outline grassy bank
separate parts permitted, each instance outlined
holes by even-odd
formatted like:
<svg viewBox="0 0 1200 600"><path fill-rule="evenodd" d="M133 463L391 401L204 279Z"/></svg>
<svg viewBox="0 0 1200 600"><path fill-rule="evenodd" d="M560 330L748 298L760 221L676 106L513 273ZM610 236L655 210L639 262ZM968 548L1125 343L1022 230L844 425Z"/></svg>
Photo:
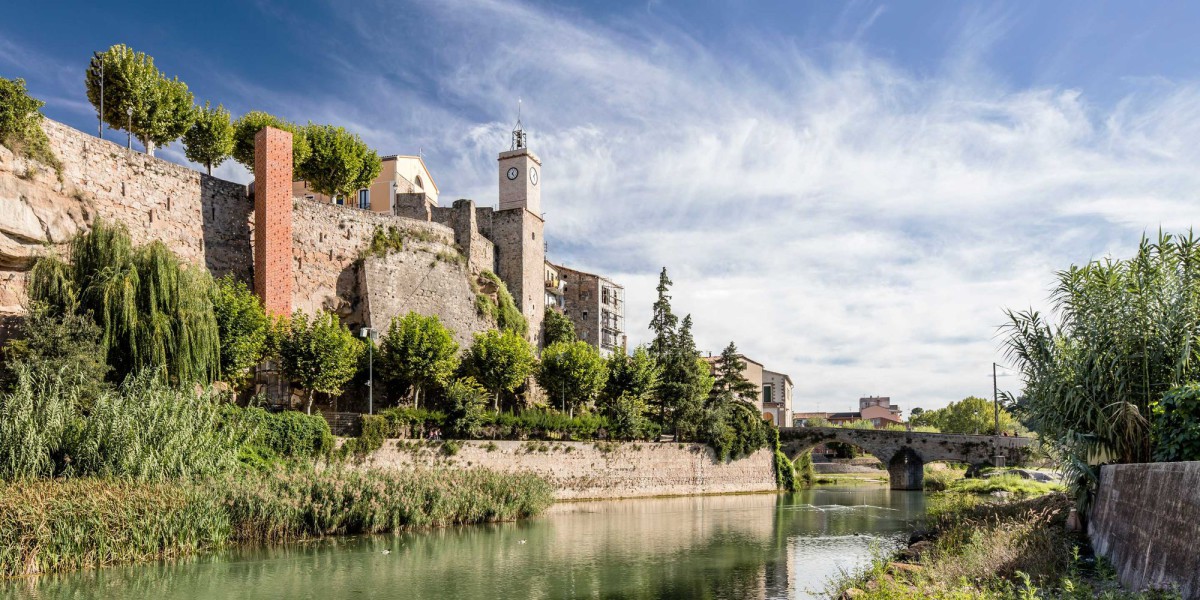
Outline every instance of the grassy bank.
<svg viewBox="0 0 1200 600"><path fill-rule="evenodd" d="M914 544L896 554L877 558L866 570L847 575L830 586L830 597L867 599L970 598L986 599L1077 598L1141 599L1178 597L1162 593L1132 593L1119 589L1113 569L1102 560L1087 558L1089 551L1085 537L1067 530L1065 523L1073 502L1063 493L1052 493L1016 501L996 503L974 494L948 492L930 497L929 528Z"/></svg>
<svg viewBox="0 0 1200 600"><path fill-rule="evenodd" d="M392 532L408 528L509 520L536 515L552 503L552 487L537 476L504 474L481 469L460 471L429 469L400 472L333 468L321 471L296 466L197 482L142 483L104 479L38 480L5 484L0 490L0 576L8 577L98 567L113 564L174 557L218 547L232 541L254 542L275 541L325 535Z"/></svg>

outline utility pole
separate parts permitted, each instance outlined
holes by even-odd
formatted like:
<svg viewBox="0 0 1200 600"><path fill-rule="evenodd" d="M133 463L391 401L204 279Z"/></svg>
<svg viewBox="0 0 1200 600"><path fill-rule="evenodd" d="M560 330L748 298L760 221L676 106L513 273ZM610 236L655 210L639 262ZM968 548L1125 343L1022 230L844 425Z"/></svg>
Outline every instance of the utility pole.
<svg viewBox="0 0 1200 600"><path fill-rule="evenodd" d="M993 389L995 428L995 435L994 439L995 453L994 462L996 467L1004 467L1004 459L1000 447L1000 425L998 399L997 368L997 363L993 362Z"/></svg>
<svg viewBox="0 0 1200 600"><path fill-rule="evenodd" d="M126 110L127 115L128 119L127 130L127 149L132 150L132 121L133 107L129 105Z"/></svg>
<svg viewBox="0 0 1200 600"><path fill-rule="evenodd" d="M373 414L373 360L374 332L373 328L363 327L360 332L360 336L367 339L369 359L368 380L367 384L368 390L368 414Z"/></svg>

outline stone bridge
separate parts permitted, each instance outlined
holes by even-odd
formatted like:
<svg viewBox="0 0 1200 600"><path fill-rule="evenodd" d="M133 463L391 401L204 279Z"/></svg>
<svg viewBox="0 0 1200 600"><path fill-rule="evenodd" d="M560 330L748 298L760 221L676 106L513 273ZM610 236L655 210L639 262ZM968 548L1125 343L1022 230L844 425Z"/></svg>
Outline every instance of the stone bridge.
<svg viewBox="0 0 1200 600"><path fill-rule="evenodd" d="M891 490L923 490L924 468L925 463L940 461L964 463L972 465L991 465L997 455L1003 456L1008 466L1022 465L1028 457L1028 447L1033 442L1032 438L1018 437L925 433L901 431L823 427L793 427L779 429L781 450L792 458L817 445L827 442L839 442L853 445L874 456L888 466Z"/></svg>

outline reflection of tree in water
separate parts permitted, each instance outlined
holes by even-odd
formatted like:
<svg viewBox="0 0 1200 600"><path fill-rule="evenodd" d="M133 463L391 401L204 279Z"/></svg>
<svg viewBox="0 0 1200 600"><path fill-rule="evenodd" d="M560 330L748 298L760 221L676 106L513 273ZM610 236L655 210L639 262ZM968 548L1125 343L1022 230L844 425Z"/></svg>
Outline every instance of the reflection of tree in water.
<svg viewBox="0 0 1200 600"><path fill-rule="evenodd" d="M530 521L361 538L334 539L256 549L239 549L169 564L133 566L17 582L22 596L41 598L143 597L164 598L629 598L791 598L796 589L821 586L809 576L830 570L832 561L863 552L868 539L854 534L886 535L907 531L909 519L924 512L923 496L913 493L895 494L877 488L849 492L825 490L778 496L765 495L629 501L572 505L569 512ZM13 590L0 583L0 597Z"/></svg>

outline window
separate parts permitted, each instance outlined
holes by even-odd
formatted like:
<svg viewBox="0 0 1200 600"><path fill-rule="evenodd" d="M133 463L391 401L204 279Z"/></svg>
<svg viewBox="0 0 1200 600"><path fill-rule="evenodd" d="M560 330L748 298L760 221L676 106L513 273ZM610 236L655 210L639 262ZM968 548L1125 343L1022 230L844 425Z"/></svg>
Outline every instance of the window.
<svg viewBox="0 0 1200 600"><path fill-rule="evenodd" d="M414 179L414 183L416 187L417 188L423 190L423 182L420 176L421 175L416 175Z"/></svg>
<svg viewBox="0 0 1200 600"><path fill-rule="evenodd" d="M360 209L369 210L370 208L370 189L362 189L358 191L358 206Z"/></svg>
<svg viewBox="0 0 1200 600"><path fill-rule="evenodd" d="M762 398L764 403L768 403L772 402L772 385L764 385L762 392Z"/></svg>
<svg viewBox="0 0 1200 600"><path fill-rule="evenodd" d="M342 206L345 204L344 199L341 195L338 195L333 198L332 202L337 205Z"/></svg>

